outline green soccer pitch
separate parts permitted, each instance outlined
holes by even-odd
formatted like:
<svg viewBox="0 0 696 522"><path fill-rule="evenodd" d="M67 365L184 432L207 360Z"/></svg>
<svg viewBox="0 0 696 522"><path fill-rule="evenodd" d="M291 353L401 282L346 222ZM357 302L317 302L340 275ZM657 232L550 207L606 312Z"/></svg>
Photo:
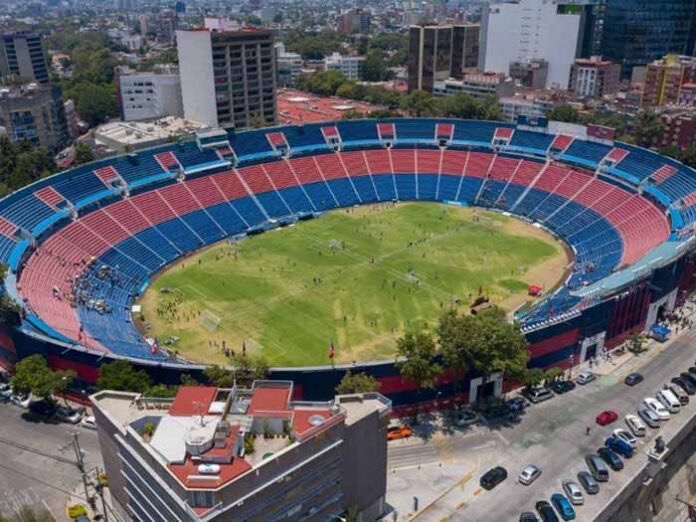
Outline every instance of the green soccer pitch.
<svg viewBox="0 0 696 522"><path fill-rule="evenodd" d="M527 289L530 283L543 285L548 292L561 281L570 259L563 245L541 230L518 220L482 210L429 203L405 203L358 207L333 211L319 218L272 231L236 243L222 242L187 258L162 272L141 299L148 335L157 337L160 345L173 335L180 339L172 346L188 359L208 363L227 363L224 347L239 353L243 344L248 353L260 354L273 366L302 366L330 364L328 349L333 342L336 364L388 359L394 354L396 340L404 331L435 327L440 313L454 305L465 311L481 291L494 303L510 311L528 302Z"/></svg>

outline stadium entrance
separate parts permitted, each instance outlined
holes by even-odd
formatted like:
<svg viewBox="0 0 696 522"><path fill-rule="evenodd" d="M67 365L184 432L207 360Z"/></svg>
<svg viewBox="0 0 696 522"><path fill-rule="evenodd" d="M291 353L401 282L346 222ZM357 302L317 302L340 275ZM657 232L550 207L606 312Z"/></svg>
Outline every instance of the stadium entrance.
<svg viewBox="0 0 696 522"><path fill-rule="evenodd" d="M484 377L480 377L470 380L469 399L469 404L474 404L478 402L481 402L490 397L498 397L502 395L503 383L503 378L502 373L496 373L489 376L484 383Z"/></svg>

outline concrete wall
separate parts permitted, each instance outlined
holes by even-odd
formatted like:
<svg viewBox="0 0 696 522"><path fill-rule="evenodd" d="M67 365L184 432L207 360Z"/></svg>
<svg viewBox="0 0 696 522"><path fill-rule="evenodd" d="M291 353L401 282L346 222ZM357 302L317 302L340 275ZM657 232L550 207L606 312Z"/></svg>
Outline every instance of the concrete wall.
<svg viewBox="0 0 696 522"><path fill-rule="evenodd" d="M214 82L211 39L210 33L206 31L177 31L177 42L181 83L181 89L184 113L186 118L203 123L211 127L217 127L218 121Z"/></svg>

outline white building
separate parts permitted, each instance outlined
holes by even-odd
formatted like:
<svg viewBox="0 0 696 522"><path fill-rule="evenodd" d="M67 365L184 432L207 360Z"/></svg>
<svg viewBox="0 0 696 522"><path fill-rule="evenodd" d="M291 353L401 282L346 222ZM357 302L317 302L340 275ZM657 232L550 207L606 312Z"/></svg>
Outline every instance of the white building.
<svg viewBox="0 0 696 522"><path fill-rule="evenodd" d="M360 78L365 57L361 56L347 56L334 52L333 54L324 58L324 66L326 70L336 70L341 72L347 80L359 80Z"/></svg>
<svg viewBox="0 0 696 522"><path fill-rule="evenodd" d="M303 62L300 54L291 52L287 52L284 43L275 43L277 77L279 86L286 87L293 86L297 78L302 74Z"/></svg>
<svg viewBox="0 0 696 522"><path fill-rule="evenodd" d="M479 65L485 71L508 73L512 62L516 62L537 59L545 59L548 63L547 88L556 87L567 89L571 67L582 43L582 26L584 22L583 9L571 0L519 0L519 1L485 5L482 17L482 30ZM564 9L571 4L576 8Z"/></svg>
<svg viewBox="0 0 696 522"><path fill-rule="evenodd" d="M181 85L178 68L174 66L161 66L150 72L133 73L127 70L119 76L119 87L121 114L123 121L132 121L154 119L170 116L183 117L183 111Z"/></svg>
<svg viewBox="0 0 696 522"><path fill-rule="evenodd" d="M536 97L528 98L521 96L509 96L500 98L499 103L501 110L506 121L515 122L519 116L525 116L531 119L544 117L548 111L553 109L555 105L552 101L544 100Z"/></svg>

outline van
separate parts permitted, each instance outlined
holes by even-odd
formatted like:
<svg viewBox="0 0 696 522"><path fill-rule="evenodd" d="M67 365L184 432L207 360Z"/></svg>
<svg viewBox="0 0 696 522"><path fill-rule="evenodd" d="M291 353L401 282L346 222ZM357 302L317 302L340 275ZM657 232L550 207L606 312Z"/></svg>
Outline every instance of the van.
<svg viewBox="0 0 696 522"><path fill-rule="evenodd" d="M679 400L675 394L670 390L666 389L662 389L656 393L656 397L667 409L671 413L678 413L681 408L681 404Z"/></svg>
<svg viewBox="0 0 696 522"><path fill-rule="evenodd" d="M601 482L607 482L609 478L609 472L605 462L596 454L591 454L586 456L585 460L589 470L592 475L596 481Z"/></svg>

